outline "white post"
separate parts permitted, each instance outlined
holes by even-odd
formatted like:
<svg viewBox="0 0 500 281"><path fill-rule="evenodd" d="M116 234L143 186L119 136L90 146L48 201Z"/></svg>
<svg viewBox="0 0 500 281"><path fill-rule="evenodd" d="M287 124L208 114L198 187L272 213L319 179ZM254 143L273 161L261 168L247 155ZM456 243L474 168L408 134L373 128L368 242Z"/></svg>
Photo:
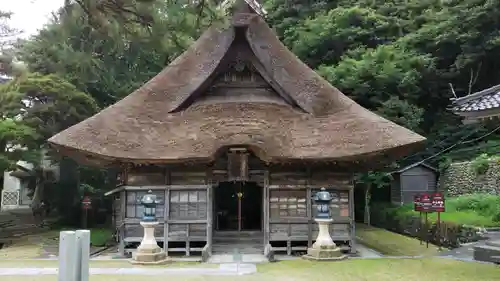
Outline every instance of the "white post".
<svg viewBox="0 0 500 281"><path fill-rule="evenodd" d="M88 281L89 277L89 270L90 248L90 230L76 230L76 240L78 249L77 250L77 270L79 277L78 281Z"/></svg>
<svg viewBox="0 0 500 281"><path fill-rule="evenodd" d="M76 235L74 231L61 231L59 238L59 268L58 281L78 281L77 266L77 258Z"/></svg>

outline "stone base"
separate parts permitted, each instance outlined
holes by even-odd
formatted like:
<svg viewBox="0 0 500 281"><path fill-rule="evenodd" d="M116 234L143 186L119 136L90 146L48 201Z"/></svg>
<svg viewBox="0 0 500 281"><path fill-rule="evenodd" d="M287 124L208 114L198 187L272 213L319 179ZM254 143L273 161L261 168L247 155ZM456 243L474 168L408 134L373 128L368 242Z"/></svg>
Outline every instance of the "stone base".
<svg viewBox="0 0 500 281"><path fill-rule="evenodd" d="M313 246L312 248L308 248L307 253L307 254L303 256L304 259L322 261L334 261L343 260L347 258L348 256L341 252L341 249L335 245L331 245L327 246Z"/></svg>
<svg viewBox="0 0 500 281"><path fill-rule="evenodd" d="M153 250L149 252L145 250L139 250L133 254L132 260L129 261L133 264L150 265L154 265L167 263L168 261L167 257L165 252L158 248Z"/></svg>
<svg viewBox="0 0 500 281"><path fill-rule="evenodd" d="M485 242L485 245L475 246L474 249L474 259L478 261L491 262L496 263L500 263L500 240L493 240Z"/></svg>

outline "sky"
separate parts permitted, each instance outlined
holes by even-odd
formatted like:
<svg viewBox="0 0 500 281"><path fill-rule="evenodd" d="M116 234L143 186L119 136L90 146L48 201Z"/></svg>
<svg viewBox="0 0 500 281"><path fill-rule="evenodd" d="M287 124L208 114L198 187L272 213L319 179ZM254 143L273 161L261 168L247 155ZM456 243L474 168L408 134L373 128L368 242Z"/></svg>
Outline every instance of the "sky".
<svg viewBox="0 0 500 281"><path fill-rule="evenodd" d="M63 5L64 0L0 0L0 10L8 12L12 12L13 14L9 23L11 27L18 29L23 31L22 37L27 37L34 34L47 23L53 11L55 11Z"/></svg>

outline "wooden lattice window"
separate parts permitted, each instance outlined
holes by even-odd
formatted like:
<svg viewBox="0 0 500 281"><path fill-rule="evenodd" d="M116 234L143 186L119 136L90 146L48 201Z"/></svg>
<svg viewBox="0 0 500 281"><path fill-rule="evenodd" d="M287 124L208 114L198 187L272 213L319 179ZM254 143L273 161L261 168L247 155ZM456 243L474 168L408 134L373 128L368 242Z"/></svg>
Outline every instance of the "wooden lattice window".
<svg viewBox="0 0 500 281"><path fill-rule="evenodd" d="M333 218L338 217L349 217L349 195L348 191L326 190L329 191L332 197L332 200L330 204L330 213ZM312 204L312 213L313 217L316 216L317 207L313 199ZM319 191L319 190L313 190L313 194Z"/></svg>
<svg viewBox="0 0 500 281"><path fill-rule="evenodd" d="M127 191L126 214L126 218L142 218L144 213L144 208L141 203L142 198L148 191ZM158 203L156 207L156 218L164 218L164 209L165 205L164 198L164 190L157 190L152 192L157 196Z"/></svg>
<svg viewBox="0 0 500 281"><path fill-rule="evenodd" d="M170 219L206 219L207 213L207 194L206 190L201 190L197 191L171 191L170 200Z"/></svg>
<svg viewBox="0 0 500 281"><path fill-rule="evenodd" d="M271 190L270 193L270 215L275 218L282 217L307 217L307 190Z"/></svg>

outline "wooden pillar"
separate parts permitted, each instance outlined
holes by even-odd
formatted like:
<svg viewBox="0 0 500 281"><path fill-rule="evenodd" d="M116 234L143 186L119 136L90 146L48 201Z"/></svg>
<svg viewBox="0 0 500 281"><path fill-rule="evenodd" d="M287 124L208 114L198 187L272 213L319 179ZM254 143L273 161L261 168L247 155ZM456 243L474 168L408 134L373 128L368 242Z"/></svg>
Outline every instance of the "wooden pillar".
<svg viewBox="0 0 500 281"><path fill-rule="evenodd" d="M124 242L125 236L125 228L126 208L126 192L127 191L123 190L120 193L120 223L118 227L118 232L119 248L118 246L119 251L119 255L124 256L125 256L125 240Z"/></svg>
<svg viewBox="0 0 500 281"><path fill-rule="evenodd" d="M264 227L263 225L264 233L264 247L266 247L270 242L270 226L269 199L269 171L267 168L264 172L264 178L263 203L263 207Z"/></svg>
<svg viewBox="0 0 500 281"><path fill-rule="evenodd" d="M312 235L313 227L312 208L312 191L310 186L308 183L306 193L307 200L306 198L306 203L308 222L308 247L311 247L312 245L312 239L313 239Z"/></svg>
<svg viewBox="0 0 500 281"><path fill-rule="evenodd" d="M213 225L213 195L212 174L212 170L210 169L208 170L207 171L206 179L207 189L207 228L206 230L207 240L206 242L208 246L208 252L210 256L212 253L212 247Z"/></svg>
<svg viewBox="0 0 500 281"><path fill-rule="evenodd" d="M165 203L164 212L164 242L163 247L164 251L168 257L168 253L169 231L169 225L170 203L170 171L167 169L165 169L165 184L167 185L165 190L164 205Z"/></svg>
<svg viewBox="0 0 500 281"><path fill-rule="evenodd" d="M190 224L188 223L186 223L186 245L185 254L188 258L190 255Z"/></svg>
<svg viewBox="0 0 500 281"><path fill-rule="evenodd" d="M350 231L350 236L351 240L350 244L351 250L350 248L351 253L356 251L355 246L356 242L355 235L355 220L354 199L354 183L352 178L351 181L351 186L349 192L349 211L351 228Z"/></svg>
<svg viewBox="0 0 500 281"><path fill-rule="evenodd" d="M164 242L163 247L164 251L168 256L168 252L169 232L169 218L170 210L170 186L167 186L165 192L165 196L164 203L165 201L164 214Z"/></svg>
<svg viewBox="0 0 500 281"><path fill-rule="evenodd" d="M306 203L308 222L308 247L311 247L313 238L312 236L313 228L313 223L314 223L312 215L312 191L311 187L312 177L312 173L310 167L308 167L306 173Z"/></svg>

